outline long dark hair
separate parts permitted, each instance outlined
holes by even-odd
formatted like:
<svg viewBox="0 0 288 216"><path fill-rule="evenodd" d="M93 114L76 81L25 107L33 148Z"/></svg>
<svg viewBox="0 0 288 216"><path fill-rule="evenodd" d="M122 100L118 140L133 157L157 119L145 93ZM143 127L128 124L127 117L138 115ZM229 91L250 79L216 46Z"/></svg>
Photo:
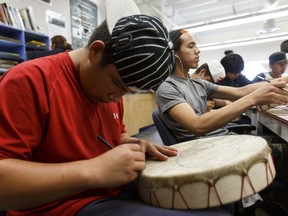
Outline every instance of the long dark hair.
<svg viewBox="0 0 288 216"><path fill-rule="evenodd" d="M72 50L72 48L71 44L69 44L64 36L60 35L55 35L57 36L53 36L51 39L51 44L54 45L54 49L60 48L61 49L68 50Z"/></svg>

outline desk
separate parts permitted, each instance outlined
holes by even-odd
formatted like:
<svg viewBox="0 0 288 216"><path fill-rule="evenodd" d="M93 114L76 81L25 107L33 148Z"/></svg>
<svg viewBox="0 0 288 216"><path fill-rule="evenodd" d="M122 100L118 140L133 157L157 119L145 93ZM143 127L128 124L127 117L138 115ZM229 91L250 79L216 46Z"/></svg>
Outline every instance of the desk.
<svg viewBox="0 0 288 216"><path fill-rule="evenodd" d="M247 116L251 119L251 123L255 125L256 126L256 130L255 135L263 135L263 126L267 127L270 130L279 136L283 139L288 142L288 108L285 106L279 106L265 111L259 112L253 109L246 112Z"/></svg>

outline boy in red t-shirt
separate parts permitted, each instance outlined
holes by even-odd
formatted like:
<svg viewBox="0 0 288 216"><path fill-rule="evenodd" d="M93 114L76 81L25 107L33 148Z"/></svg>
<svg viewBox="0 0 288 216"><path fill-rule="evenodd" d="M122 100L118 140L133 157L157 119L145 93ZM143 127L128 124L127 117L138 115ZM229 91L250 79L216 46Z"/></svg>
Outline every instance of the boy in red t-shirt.
<svg viewBox="0 0 288 216"><path fill-rule="evenodd" d="M149 154L160 160L166 160L168 156L174 156L178 153L172 148L156 145L147 141L131 137L126 133L123 121L123 107L122 96L137 89L155 89L171 72L174 62L174 57L170 40L166 29L158 18L143 15L125 16L117 21L111 36L105 21L94 31L86 47L76 50L33 60L21 63L10 70L0 79L0 209L7 210L8 215L106 215L218 215L231 215L222 209L184 211L156 208L140 202L131 189L132 183L145 167L145 153Z"/></svg>

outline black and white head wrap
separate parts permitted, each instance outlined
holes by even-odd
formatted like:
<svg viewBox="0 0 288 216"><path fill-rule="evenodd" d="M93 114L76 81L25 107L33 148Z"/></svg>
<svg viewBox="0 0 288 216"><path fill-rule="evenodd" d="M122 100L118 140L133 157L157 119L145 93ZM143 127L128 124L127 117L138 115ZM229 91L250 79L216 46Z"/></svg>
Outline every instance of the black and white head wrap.
<svg viewBox="0 0 288 216"><path fill-rule="evenodd" d="M112 33L112 46L114 50L113 53L115 64L123 81L128 87L133 86L142 89L152 89L156 90L161 83L167 78L172 71L175 61L173 51L173 45L171 41L167 30L164 26L161 20L155 17L144 15L133 15L121 18L114 27Z"/></svg>
<svg viewBox="0 0 288 216"><path fill-rule="evenodd" d="M159 85L166 79L172 70L175 62L173 51L173 45L169 37L167 30L160 19L145 15L140 15L141 13L138 7L133 0L106 0L106 8L108 29L112 37L113 53L115 64L124 83L129 87L133 86L145 90L152 89L156 90Z"/></svg>

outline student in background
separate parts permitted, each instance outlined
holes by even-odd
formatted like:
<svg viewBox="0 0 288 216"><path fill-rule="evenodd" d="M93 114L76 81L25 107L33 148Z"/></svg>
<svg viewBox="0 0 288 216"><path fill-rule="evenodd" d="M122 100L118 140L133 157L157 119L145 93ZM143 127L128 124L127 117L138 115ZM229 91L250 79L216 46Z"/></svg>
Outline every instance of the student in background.
<svg viewBox="0 0 288 216"><path fill-rule="evenodd" d="M51 38L51 50L39 51L31 51L27 52L27 59L29 60L37 58L51 55L56 54L63 52L72 50L72 48L71 44L68 43L65 37L60 35L56 35Z"/></svg>
<svg viewBox="0 0 288 216"><path fill-rule="evenodd" d="M225 76L225 70L221 64L215 60L212 61L208 63L205 63L198 67L195 71L190 77L193 78L200 78L210 82L216 83L222 80Z"/></svg>
<svg viewBox="0 0 288 216"><path fill-rule="evenodd" d="M175 135L176 139L180 142L191 140L202 137L216 136L229 134L229 131L223 127L249 109L258 104L270 104L275 100L276 104L286 104L288 100L288 92L282 89L288 80L282 81L274 81L270 83L265 82L248 85L236 88L228 86L220 86L202 79L191 79L188 75L188 70L197 68L199 60L199 56L200 52L192 35L187 32L175 30L170 33L171 39L174 44L174 48L176 59L176 64L172 73L160 86L156 93L156 100L160 113L162 119ZM206 102L207 98L229 100L233 102L212 112L206 112Z"/></svg>
<svg viewBox="0 0 288 216"><path fill-rule="evenodd" d="M281 51L286 53L287 55L288 51L288 40L286 40L282 42L280 46L280 49Z"/></svg>
<svg viewBox="0 0 288 216"><path fill-rule="evenodd" d="M253 83L243 75L242 72L244 68L244 61L242 57L239 54L233 53L227 55L221 59L221 63L225 69L226 75L226 77L216 84L220 85L236 87L241 87Z"/></svg>
<svg viewBox="0 0 288 216"><path fill-rule="evenodd" d="M62 50L60 49L65 50L72 50L72 48L71 44L68 43L65 37L60 35L57 35L51 38L51 49L54 50L58 50L56 49Z"/></svg>
<svg viewBox="0 0 288 216"><path fill-rule="evenodd" d="M208 63L205 63L198 67L194 73L190 75L191 78L198 79L203 79L210 82L216 83L223 79L225 76L225 71L223 67L218 61L214 60ZM215 101L208 98L206 104L206 110L209 111L215 107Z"/></svg>
<svg viewBox="0 0 288 216"><path fill-rule="evenodd" d="M269 80L282 77L282 75L285 71L287 66L287 58L285 52L275 52L269 56L269 66L271 70L272 71L260 73L253 79L253 83L254 82L264 81L262 80L265 79Z"/></svg>

